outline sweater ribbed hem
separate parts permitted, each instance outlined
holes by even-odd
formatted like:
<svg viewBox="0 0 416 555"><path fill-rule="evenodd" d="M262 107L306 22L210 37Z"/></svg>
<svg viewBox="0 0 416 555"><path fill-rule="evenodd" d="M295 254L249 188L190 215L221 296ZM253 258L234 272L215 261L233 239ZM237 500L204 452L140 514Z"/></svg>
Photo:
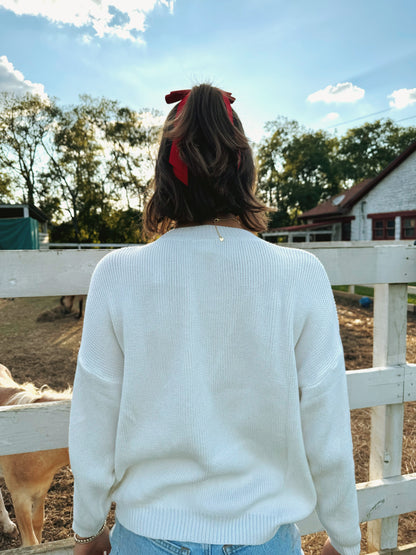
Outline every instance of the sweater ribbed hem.
<svg viewBox="0 0 416 555"><path fill-rule="evenodd" d="M116 513L117 518L124 527L137 534L155 539L213 544L259 545L268 541L275 535L281 524L277 516L251 514L242 516L234 519L217 517L210 517L174 509L152 509L148 508L136 509L134 512L117 507Z"/></svg>

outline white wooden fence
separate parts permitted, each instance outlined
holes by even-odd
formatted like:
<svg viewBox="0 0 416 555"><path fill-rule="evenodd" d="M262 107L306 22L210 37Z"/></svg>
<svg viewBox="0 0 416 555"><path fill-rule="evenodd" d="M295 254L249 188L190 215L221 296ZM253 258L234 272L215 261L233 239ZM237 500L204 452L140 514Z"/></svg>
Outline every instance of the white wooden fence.
<svg viewBox="0 0 416 555"><path fill-rule="evenodd" d="M416 474L401 475L404 402L416 401L416 364L406 364L407 283L416 281L416 247L400 245L373 245L354 243L341 243L311 244L291 245L312 251L323 263L333 285L375 284L373 368L348 371L348 384L351 409L372 407L372 419L370 459L370 481L357 485L361 521L368 521L368 538L370 549L379 550L386 554L401 553L416 555L416 544L397 548L398 515L416 510ZM108 252L100 250L49 251L0 251L0 298L83 294L87 293L90 278L95 265ZM0 455L67 447L70 401L31 406L0 408ZM72 553L72 540L68 539L31 548L24 548L3 552L10 554L48 553L64 555ZM303 535L323 529L315 514L299 524Z"/></svg>

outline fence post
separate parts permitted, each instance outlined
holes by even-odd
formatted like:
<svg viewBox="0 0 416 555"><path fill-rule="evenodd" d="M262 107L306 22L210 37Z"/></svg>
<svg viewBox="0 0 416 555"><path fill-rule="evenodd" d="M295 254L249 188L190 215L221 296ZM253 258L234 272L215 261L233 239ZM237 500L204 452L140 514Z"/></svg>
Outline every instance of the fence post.
<svg viewBox="0 0 416 555"><path fill-rule="evenodd" d="M373 367L403 364L406 362L407 295L407 284L382 284L375 285L374 298L374 329L373 352ZM402 445L404 411L404 403L372 407L371 417L370 480L391 477L401 474ZM397 547L398 523L398 517L391 517L369 522L367 526L369 550L391 549Z"/></svg>

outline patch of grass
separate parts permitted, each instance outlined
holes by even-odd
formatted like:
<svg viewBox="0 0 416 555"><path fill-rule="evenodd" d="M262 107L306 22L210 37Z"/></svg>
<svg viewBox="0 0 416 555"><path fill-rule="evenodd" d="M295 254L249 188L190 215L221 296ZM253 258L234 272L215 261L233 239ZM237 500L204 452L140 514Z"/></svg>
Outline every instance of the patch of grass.
<svg viewBox="0 0 416 555"><path fill-rule="evenodd" d="M355 294L370 297L374 297L374 288L364 286L357 285L355 288ZM334 290L348 292L348 285L340 285L338 286L333 286L332 289ZM408 294L408 304L416 304L416 294Z"/></svg>
<svg viewBox="0 0 416 555"><path fill-rule="evenodd" d="M334 290L346 292L348 291L348 286L346 285L340 285L336 286L332 286L333 291Z"/></svg>
<svg viewBox="0 0 416 555"><path fill-rule="evenodd" d="M364 296L374 297L374 288L363 286L356 286L355 288L356 294Z"/></svg>
<svg viewBox="0 0 416 555"><path fill-rule="evenodd" d="M355 286L355 294L372 297L374 296L374 288L364 286L360 286L359 285ZM335 290L341 291L348 292L348 287L350 286L344 285L340 285L331 287Z"/></svg>

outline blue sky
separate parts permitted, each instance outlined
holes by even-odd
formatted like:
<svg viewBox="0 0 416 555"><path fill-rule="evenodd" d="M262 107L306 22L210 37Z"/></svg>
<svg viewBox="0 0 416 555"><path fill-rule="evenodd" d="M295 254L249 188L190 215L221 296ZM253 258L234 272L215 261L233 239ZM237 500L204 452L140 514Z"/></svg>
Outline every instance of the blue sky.
<svg viewBox="0 0 416 555"><path fill-rule="evenodd" d="M209 81L233 93L237 99L234 107L239 114L250 138L257 142L264 132L264 123L282 115L315 129L336 126L340 133L353 126L382 117L389 117L403 125L416 125L416 3L412 0L342 0L238 0L0 0L0 90L19 92L30 90L57 97L62 104L76 103L81 93L112 98L135 109L155 108L167 114L163 96L171 90L189 87L199 82ZM364 117L346 125L341 123Z"/></svg>

